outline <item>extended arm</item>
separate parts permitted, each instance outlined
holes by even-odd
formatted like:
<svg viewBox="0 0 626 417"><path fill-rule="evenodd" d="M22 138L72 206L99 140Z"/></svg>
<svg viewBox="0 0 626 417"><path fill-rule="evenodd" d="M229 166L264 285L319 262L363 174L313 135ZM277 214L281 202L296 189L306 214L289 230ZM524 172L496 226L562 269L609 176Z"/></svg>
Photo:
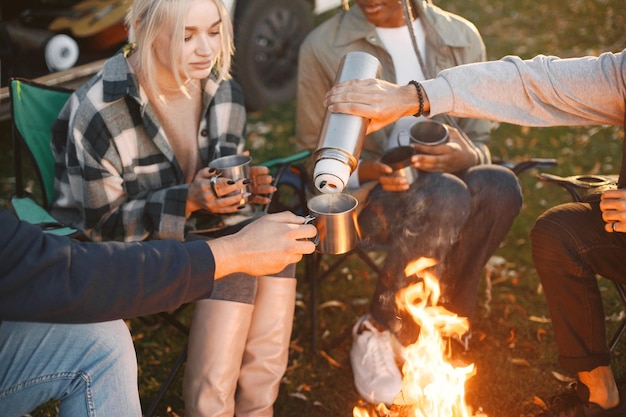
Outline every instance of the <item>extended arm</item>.
<svg viewBox="0 0 626 417"><path fill-rule="evenodd" d="M287 265L299 261L303 254L312 252L315 246L307 239L316 235L315 226L303 224L304 219L289 212L267 215L247 226L238 233L208 242L202 241L183 243L172 240L126 243L117 242L95 243L78 243L67 238L45 234L38 227L19 221L6 211L0 211L0 257L3 261L0 265L0 320L17 320L76 323L81 322L95 322L146 315L175 308L184 303L208 297L213 289L213 280L234 272L265 275L278 272ZM267 245L268 236L272 237L272 245Z"/></svg>
<svg viewBox="0 0 626 417"><path fill-rule="evenodd" d="M560 59L556 57L540 56L524 61L512 55L501 60L443 71L436 79L424 82L424 88L429 99L430 114L449 112L455 114L531 126L604 124L619 125L623 120L626 91L626 50L619 54L605 53L598 57Z"/></svg>
<svg viewBox="0 0 626 417"><path fill-rule="evenodd" d="M7 320L78 322L91 322L133 317L164 311L196 299L209 296L212 290L215 270L214 257L206 243L202 241L186 244L171 240L142 243L77 243L67 238L45 234L37 227L17 220L5 210L0 215L0 224L3 232L0 236L0 256L3 261L0 265L0 319Z"/></svg>
<svg viewBox="0 0 626 417"><path fill-rule="evenodd" d="M598 57L563 59L541 56L525 61L517 57L506 57L499 61L464 65L443 71L435 79L422 82L426 95L425 109L431 116L444 112L461 117L473 117L531 126L582 125L602 124L619 125L623 123L626 92L626 50L618 54L606 53ZM361 80L347 82L332 89L326 97L326 103L332 111L355 114L372 119L369 131L377 130L403 116L414 114L420 106L413 86L400 86L379 80Z"/></svg>

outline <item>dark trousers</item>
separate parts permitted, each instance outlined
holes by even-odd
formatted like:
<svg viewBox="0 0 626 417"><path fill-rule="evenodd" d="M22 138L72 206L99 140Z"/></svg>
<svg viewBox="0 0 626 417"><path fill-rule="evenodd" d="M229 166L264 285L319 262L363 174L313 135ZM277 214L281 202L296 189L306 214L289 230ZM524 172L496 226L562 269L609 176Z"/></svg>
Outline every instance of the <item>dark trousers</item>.
<svg viewBox="0 0 626 417"><path fill-rule="evenodd" d="M572 372L588 371L600 366L609 366L610 356L606 340L603 304L597 281L597 274L620 283L626 283L626 233L606 233L597 201L589 203L568 203L552 208L540 216L531 232L531 240L533 260L544 290L551 317L554 334L559 354L559 362L563 369Z"/></svg>
<svg viewBox="0 0 626 417"><path fill-rule="evenodd" d="M485 264L502 242L521 207L522 197L517 177L508 169L493 165L482 165L474 167L459 175L444 173L420 173L416 181L407 192L385 192L378 186L371 192L366 206L359 217L363 245L367 248L384 248L387 253L382 275L379 279L370 307L370 313L379 324L391 330L403 344L414 343L418 334L418 328L410 317L397 308L395 298L396 292L421 279L415 276L406 277L404 270L408 263L421 257L435 258L438 264L432 268L432 272L439 281L441 292L439 303L460 316L471 318L476 300L477 288Z"/></svg>

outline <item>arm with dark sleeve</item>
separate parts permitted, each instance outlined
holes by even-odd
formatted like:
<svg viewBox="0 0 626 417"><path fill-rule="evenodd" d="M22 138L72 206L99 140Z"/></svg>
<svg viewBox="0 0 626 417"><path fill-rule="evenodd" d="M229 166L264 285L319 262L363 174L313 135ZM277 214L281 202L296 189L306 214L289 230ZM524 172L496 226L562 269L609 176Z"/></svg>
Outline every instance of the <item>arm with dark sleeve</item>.
<svg viewBox="0 0 626 417"><path fill-rule="evenodd" d="M60 322L73 323L95 322L146 315L175 308L184 303L208 297L212 291L215 268L215 262L212 252L205 242L182 243L172 240L137 243L79 243L66 238L45 234L37 227L17 220L6 211L0 211L0 295L0 320Z"/></svg>

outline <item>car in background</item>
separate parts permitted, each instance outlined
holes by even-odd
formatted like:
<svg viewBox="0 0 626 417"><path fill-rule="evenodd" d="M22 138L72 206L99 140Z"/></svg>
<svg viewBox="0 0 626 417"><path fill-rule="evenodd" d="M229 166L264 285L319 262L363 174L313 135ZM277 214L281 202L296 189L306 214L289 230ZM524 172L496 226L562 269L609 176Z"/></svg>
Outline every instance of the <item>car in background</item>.
<svg viewBox="0 0 626 417"><path fill-rule="evenodd" d="M295 98L297 86L297 63L299 47L314 25L314 16L340 6L342 0L226 0L225 2L233 14L235 37L235 52L233 74L244 90L247 108L252 110L261 109L271 105L283 103Z"/></svg>
<svg viewBox="0 0 626 417"><path fill-rule="evenodd" d="M27 0L23 3L3 2L0 6L0 57L3 72L1 81L5 84L9 76L36 77L108 57L126 41L123 19L126 4L124 0ZM233 74L244 90L247 108L252 111L287 102L296 97L298 51L302 42L314 25L315 16L339 7L343 0L223 0L233 18L235 47ZM54 62L46 50L54 36L59 48ZM78 55L73 60L69 61L70 53ZM65 67L54 63L66 63Z"/></svg>

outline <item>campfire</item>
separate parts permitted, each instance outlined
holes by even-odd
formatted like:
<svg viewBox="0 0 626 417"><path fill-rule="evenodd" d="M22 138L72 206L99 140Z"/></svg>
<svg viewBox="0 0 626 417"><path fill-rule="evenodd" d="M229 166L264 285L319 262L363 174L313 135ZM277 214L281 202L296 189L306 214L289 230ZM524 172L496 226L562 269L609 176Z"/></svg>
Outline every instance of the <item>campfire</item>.
<svg viewBox="0 0 626 417"><path fill-rule="evenodd" d="M436 264L436 260L429 258L421 258L410 263L405 269L405 274L409 276L416 275L420 281L398 293L396 300L400 308L408 311L420 328L420 335L415 343L406 347L404 354L405 362L402 369L403 377L403 388L389 409L383 403L375 406L358 405L353 410L353 417L391 416L422 417L487 417L483 414L476 414L465 404L465 383L475 373L474 364L457 368L447 361L448 356L446 352L449 345L447 341L451 337L461 337L468 331L469 325L467 318L459 317L438 305L440 290L437 278L426 270Z"/></svg>

